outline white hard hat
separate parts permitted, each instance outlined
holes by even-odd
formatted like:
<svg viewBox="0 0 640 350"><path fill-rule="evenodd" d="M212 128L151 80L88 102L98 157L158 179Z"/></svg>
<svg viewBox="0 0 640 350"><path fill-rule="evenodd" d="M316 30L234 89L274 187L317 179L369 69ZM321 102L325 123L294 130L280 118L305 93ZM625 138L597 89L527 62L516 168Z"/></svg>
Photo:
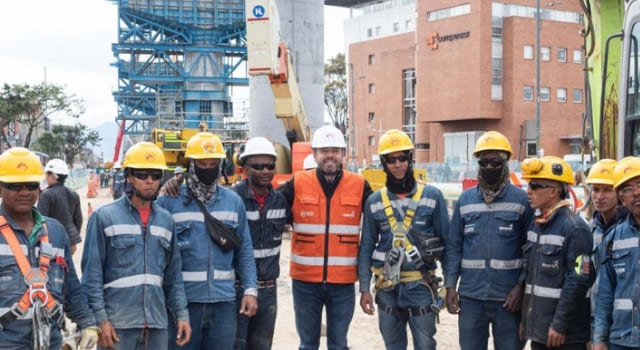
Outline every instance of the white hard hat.
<svg viewBox="0 0 640 350"><path fill-rule="evenodd" d="M313 156L313 154L308 154L304 159L303 164L303 168L304 170L313 169L317 168L317 164Z"/></svg>
<svg viewBox="0 0 640 350"><path fill-rule="evenodd" d="M120 161L116 161L118 162L115 162L113 166L115 169L119 169L122 168L122 165Z"/></svg>
<svg viewBox="0 0 640 350"><path fill-rule="evenodd" d="M277 157L276 151L273 145L270 141L263 137L254 137L246 142L244 150L239 156L239 161L244 162L245 158L250 156L257 155L266 155L270 156Z"/></svg>
<svg viewBox="0 0 640 350"><path fill-rule="evenodd" d="M53 173L57 175L65 175L65 176L69 174L69 169L65 162L63 160L59 159L50 159L45 166L45 172L49 172Z"/></svg>
<svg viewBox="0 0 640 350"><path fill-rule="evenodd" d="M346 148L346 144L342 132L334 126L330 125L324 125L315 131L312 140L311 147L315 149L318 148Z"/></svg>
<svg viewBox="0 0 640 350"><path fill-rule="evenodd" d="M184 174L185 171L183 167L181 166L176 166L174 170L174 174Z"/></svg>

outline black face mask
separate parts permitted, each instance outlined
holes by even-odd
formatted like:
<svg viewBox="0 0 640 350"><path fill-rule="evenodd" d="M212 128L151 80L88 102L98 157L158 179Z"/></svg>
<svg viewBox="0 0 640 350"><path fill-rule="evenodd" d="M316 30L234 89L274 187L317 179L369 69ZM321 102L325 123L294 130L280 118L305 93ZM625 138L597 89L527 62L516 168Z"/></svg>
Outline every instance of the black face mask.
<svg viewBox="0 0 640 350"><path fill-rule="evenodd" d="M496 184L501 178L503 172L503 168L502 167L496 168L482 168L482 166L479 170L479 174L486 183L490 185Z"/></svg>
<svg viewBox="0 0 640 350"><path fill-rule="evenodd" d="M213 184L217 178L219 174L219 166L216 166L212 168L199 168L196 164L195 169L195 173L199 181L203 183L204 185L209 186Z"/></svg>

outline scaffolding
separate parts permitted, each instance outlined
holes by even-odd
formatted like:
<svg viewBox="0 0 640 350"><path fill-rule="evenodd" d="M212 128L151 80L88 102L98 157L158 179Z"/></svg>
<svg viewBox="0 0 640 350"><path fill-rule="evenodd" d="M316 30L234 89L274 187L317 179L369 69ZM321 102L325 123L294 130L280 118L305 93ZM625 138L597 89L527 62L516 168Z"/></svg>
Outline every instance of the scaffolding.
<svg viewBox="0 0 640 350"><path fill-rule="evenodd" d="M112 65L118 69L118 90L112 93L119 109L117 119L123 127L124 135L138 139L147 139L154 128L178 129L187 128L197 128L204 122L209 130L224 135L226 127L226 120L235 119L230 93L232 86L248 86L246 71L246 36L244 10L244 0L108 0L118 5L118 42L111 46L116 60Z"/></svg>

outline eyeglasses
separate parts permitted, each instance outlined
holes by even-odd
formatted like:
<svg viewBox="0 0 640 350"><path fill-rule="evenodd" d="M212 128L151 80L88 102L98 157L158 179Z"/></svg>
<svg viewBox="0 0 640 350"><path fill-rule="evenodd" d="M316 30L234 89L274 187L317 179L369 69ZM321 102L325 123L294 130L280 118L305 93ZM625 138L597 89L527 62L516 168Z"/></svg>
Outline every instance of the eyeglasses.
<svg viewBox="0 0 640 350"><path fill-rule="evenodd" d="M396 157L390 156L385 156L385 159L386 163L390 164L394 164L397 162L395 161L406 162L410 159L409 158L407 155L401 155Z"/></svg>
<svg viewBox="0 0 640 350"><path fill-rule="evenodd" d="M40 188L40 184L36 182L30 182L28 183L3 183L2 186L7 189L11 191L17 192L21 190L24 186L29 191L34 191Z"/></svg>
<svg viewBox="0 0 640 350"><path fill-rule="evenodd" d="M252 164L249 164L248 166L255 170L259 170L258 171L262 170L266 168L268 170L274 170L275 168L275 163L256 163Z"/></svg>
<svg viewBox="0 0 640 350"><path fill-rule="evenodd" d="M157 181L163 178L163 172L160 170L155 170L157 171L151 170L152 171L144 170L132 170L131 175L141 180L146 180L150 175L152 179L152 180Z"/></svg>
<svg viewBox="0 0 640 350"><path fill-rule="evenodd" d="M532 190L545 189L553 186L536 182L530 182L528 185L528 187Z"/></svg>
<svg viewBox="0 0 640 350"><path fill-rule="evenodd" d="M635 189L640 189L640 182L636 182L638 183L628 185L623 187L620 189L620 193L625 196L633 193Z"/></svg>
<svg viewBox="0 0 640 350"><path fill-rule="evenodd" d="M478 160L478 163L480 167L484 168L490 165L495 168L500 167L504 164L504 160L503 160L499 158L492 158L490 159L482 159Z"/></svg>

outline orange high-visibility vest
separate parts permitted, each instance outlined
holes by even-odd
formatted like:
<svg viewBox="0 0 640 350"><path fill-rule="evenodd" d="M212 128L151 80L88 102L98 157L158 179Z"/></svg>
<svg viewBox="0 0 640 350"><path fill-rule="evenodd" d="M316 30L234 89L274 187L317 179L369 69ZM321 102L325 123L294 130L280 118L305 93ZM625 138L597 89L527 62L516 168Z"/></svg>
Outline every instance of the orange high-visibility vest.
<svg viewBox="0 0 640 350"><path fill-rule="evenodd" d="M290 276L294 279L309 282L354 283L357 279L357 260L362 209L362 199L364 188L364 177L345 170L329 203L328 203L316 174L316 169L305 171L300 171L294 174L294 200L292 208L293 221L294 225L291 243Z"/></svg>

